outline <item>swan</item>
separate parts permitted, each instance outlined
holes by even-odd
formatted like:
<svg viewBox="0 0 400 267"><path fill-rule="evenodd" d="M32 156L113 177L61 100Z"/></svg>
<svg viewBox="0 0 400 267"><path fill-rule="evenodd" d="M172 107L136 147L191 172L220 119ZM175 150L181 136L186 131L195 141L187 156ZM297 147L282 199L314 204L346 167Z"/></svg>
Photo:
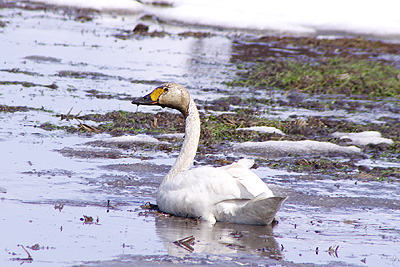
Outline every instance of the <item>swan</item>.
<svg viewBox="0 0 400 267"><path fill-rule="evenodd" d="M254 173L250 169L255 161L248 159L242 159L230 165L221 167L212 167L206 166L189 169L195 157L200 137L200 117L195 102L188 92L182 85L174 83L166 83L156 88L150 93L142 97L133 99L132 104L141 105L155 105L172 108L181 112L185 119L185 137L179 155L157 190L156 202L160 211L182 217L200 218L213 224L219 221L230 222L240 224L265 225L270 224L286 198L275 196L265 183Z"/></svg>

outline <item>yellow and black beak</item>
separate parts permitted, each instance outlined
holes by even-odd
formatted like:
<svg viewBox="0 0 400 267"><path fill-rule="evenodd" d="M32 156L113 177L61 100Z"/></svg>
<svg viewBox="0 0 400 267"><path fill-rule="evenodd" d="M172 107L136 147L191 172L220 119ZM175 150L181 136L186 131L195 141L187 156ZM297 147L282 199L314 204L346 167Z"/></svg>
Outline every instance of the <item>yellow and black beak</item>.
<svg viewBox="0 0 400 267"><path fill-rule="evenodd" d="M141 105L156 105L158 104L158 100L160 96L164 91L164 89L159 87L155 89L151 92L151 93L144 96L133 99L132 104Z"/></svg>

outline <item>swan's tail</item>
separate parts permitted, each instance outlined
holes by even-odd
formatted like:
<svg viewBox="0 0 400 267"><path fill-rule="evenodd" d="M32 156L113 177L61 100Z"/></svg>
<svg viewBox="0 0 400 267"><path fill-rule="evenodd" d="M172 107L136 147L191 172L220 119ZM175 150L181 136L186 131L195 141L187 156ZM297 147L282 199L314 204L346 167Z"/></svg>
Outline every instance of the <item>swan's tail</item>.
<svg viewBox="0 0 400 267"><path fill-rule="evenodd" d="M216 216L217 220L222 221L228 221L240 224L266 225L271 224L276 214L283 204L288 197L268 197L266 193L262 193L250 200L238 199L234 200L230 200L221 202L216 205Z"/></svg>
<svg viewBox="0 0 400 267"><path fill-rule="evenodd" d="M251 224L264 225L271 224L276 214L288 197L276 197L278 196L271 197L267 197L266 193L261 193L256 197L248 202L243 206L238 208L237 213L237 217L243 218L241 219L248 222L245 224Z"/></svg>

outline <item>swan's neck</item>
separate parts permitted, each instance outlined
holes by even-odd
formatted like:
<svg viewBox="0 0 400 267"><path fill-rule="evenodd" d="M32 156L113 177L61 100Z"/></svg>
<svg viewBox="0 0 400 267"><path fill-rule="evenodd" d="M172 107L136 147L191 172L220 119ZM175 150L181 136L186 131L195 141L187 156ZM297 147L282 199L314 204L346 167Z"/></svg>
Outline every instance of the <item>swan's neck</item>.
<svg viewBox="0 0 400 267"><path fill-rule="evenodd" d="M179 155L171 169L165 177L163 183L183 172L187 171L190 167L195 157L199 141L200 133L200 121L199 114L194 101L191 97L188 109L188 114L185 120L185 135L183 144Z"/></svg>

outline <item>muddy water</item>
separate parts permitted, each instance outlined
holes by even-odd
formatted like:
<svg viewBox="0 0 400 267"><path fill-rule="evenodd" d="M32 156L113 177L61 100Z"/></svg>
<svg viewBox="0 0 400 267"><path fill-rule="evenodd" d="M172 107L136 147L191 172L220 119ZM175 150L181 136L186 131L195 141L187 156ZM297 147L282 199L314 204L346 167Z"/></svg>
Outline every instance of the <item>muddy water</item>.
<svg viewBox="0 0 400 267"><path fill-rule="evenodd" d="M241 265L311 266L316 265L354 266L400 265L400 190L397 184L380 182L327 179L311 179L307 175L262 167L254 170L278 194L291 196L279 213L279 224L273 227L247 226L218 223L214 226L192 220L163 216L139 207L147 202L155 203L155 190L175 159L176 153L101 145L110 136L103 134L69 134L62 130L46 131L36 126L47 122L60 126L71 126L71 121L60 121L59 114L74 114L103 113L114 110L135 111L129 99L140 95L162 82L171 81L185 84L197 100L212 100L230 93L222 82L233 78L236 69L231 61L232 39L219 32L205 38L183 37L176 34L194 29L190 28L152 23L151 30L164 30L170 33L159 37L133 36L125 40L118 35L138 24L140 17L90 13L93 19L85 22L75 20L77 15L74 10L30 10L12 7L0 9L1 20L7 24L1 29L1 62L0 81L8 83L1 84L0 105L29 107L20 111L0 113L0 258L1 266L16 266L28 263L32 266L68 266L85 264L90 266L216 265L228 266ZM275 109L272 115L284 117L289 113L309 112L304 109ZM179 246L172 242L190 236L195 237L194 243L189 246ZM140 111L158 112L158 109L141 108ZM257 93L239 89L250 95L261 97ZM346 112L348 119L355 118ZM35 84L29 87L25 82Z"/></svg>

